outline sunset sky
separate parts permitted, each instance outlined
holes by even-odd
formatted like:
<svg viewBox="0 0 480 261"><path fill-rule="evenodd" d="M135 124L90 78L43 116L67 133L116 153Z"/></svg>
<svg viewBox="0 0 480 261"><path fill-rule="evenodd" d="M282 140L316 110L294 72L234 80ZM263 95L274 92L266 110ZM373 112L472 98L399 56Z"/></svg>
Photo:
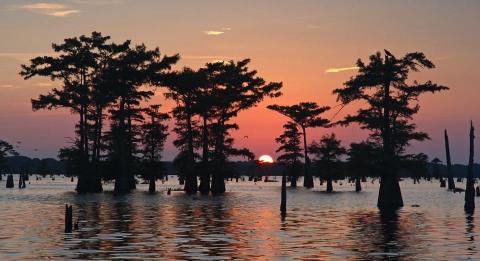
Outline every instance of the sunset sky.
<svg viewBox="0 0 480 261"><path fill-rule="evenodd" d="M386 49L399 56L411 51L422 51L437 65L436 69L411 75L411 79L428 80L451 87L450 91L435 95L426 94L421 100L421 111L415 120L420 130L428 132L433 139L411 147L410 151L421 152L444 160L443 129L449 130L453 162L466 164L469 120L473 120L480 138L479 84L480 72L477 61L480 57L480 1L443 1L439 0L423 1L266 1L148 0L79 0L47 1L0 0L0 138L17 145L19 153L32 157L56 157L58 149L66 144L67 137L73 137L73 124L78 119L67 111L46 111L32 112L30 100L58 85L47 78L35 78L25 82L18 74L21 64L38 55L52 55L51 42L59 43L65 38L99 31L118 42L130 39L136 43L144 43L150 48L159 47L163 54L180 54L182 58L177 67L188 66L197 68L210 61L252 58L252 68L268 81L280 81L284 83L283 96L274 100L266 100L257 107L243 113L237 118L240 128L235 135L238 145L247 147L258 155L267 154L274 156L277 145L274 140L282 131L286 118L264 108L269 104L291 104L303 101L313 101L333 107L338 104L331 92L356 73L353 67L357 58L367 59L370 54ZM310 141L328 133L335 132L345 145L365 138L365 133L353 126L346 128L318 129L310 131ZM171 160L176 153L169 138L164 158ZM334 120L339 119L354 108L346 107ZM338 107L325 114L331 120ZM163 103L163 96L159 94L152 100Z"/></svg>

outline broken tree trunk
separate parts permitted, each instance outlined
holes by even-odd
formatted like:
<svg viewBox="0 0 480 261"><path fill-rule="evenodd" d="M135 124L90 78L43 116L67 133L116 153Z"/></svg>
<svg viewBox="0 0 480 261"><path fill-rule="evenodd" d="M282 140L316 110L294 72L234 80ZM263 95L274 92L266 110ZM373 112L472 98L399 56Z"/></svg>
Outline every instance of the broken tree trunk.
<svg viewBox="0 0 480 261"><path fill-rule="evenodd" d="M280 209L282 217L286 215L286 180L286 175L285 172L282 176L281 194L281 202Z"/></svg>
<svg viewBox="0 0 480 261"><path fill-rule="evenodd" d="M71 233L72 231L73 219L72 206L67 204L65 206L65 233Z"/></svg>
<svg viewBox="0 0 480 261"><path fill-rule="evenodd" d="M473 212L475 208L475 195L474 180L475 182L474 175L473 165L474 163L473 159L474 157L474 129L472 121L471 123L470 132L469 139L470 137L469 155L468 170L466 186L465 193L465 203L464 207L465 211L469 212Z"/></svg>
<svg viewBox="0 0 480 261"><path fill-rule="evenodd" d="M13 188L14 186L14 184L13 175L9 174L7 177L6 188Z"/></svg>
<svg viewBox="0 0 480 261"><path fill-rule="evenodd" d="M447 167L448 185L448 189L451 190L455 189L455 185L451 168L451 162L449 144L449 140L447 132L447 130L444 130L445 143L446 155Z"/></svg>

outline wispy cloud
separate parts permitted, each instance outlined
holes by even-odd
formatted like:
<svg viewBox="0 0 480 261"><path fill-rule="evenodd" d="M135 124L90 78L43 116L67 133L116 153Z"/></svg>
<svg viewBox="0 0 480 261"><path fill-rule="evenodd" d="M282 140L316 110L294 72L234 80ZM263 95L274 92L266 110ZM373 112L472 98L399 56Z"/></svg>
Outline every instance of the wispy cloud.
<svg viewBox="0 0 480 261"><path fill-rule="evenodd" d="M230 27L223 27L219 30L211 30L203 31L204 34L212 36L218 36L224 34L228 31L230 31L233 29Z"/></svg>
<svg viewBox="0 0 480 261"><path fill-rule="evenodd" d="M34 86L43 87L49 87L53 85L52 83L48 82L41 82L33 84Z"/></svg>
<svg viewBox="0 0 480 261"><path fill-rule="evenodd" d="M334 68L330 68L325 71L325 73L336 73L346 71L354 70L358 70L360 68L355 66L356 67L348 67Z"/></svg>
<svg viewBox="0 0 480 261"><path fill-rule="evenodd" d="M35 3L33 4L29 4L23 5L19 7L20 9L35 13L40 14L56 17L66 17L80 12L80 10L70 8L69 6L63 4L51 3Z"/></svg>
<svg viewBox="0 0 480 261"><path fill-rule="evenodd" d="M206 35L217 36L221 35L225 33L224 31L204 31L204 32Z"/></svg>

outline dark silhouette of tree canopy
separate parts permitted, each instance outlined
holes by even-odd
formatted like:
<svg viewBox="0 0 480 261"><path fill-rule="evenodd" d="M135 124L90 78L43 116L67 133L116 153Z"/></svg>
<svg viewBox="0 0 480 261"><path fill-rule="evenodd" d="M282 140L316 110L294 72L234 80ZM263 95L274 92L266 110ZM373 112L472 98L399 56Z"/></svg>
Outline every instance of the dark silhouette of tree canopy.
<svg viewBox="0 0 480 261"><path fill-rule="evenodd" d="M296 187L300 169L301 165L300 159L302 156L301 140L300 139L302 134L299 131L296 123L291 122L287 122L284 126L283 124L284 132L274 140L280 144L276 152L282 152L277 159L277 163L278 162L285 165L287 174L290 176L291 187Z"/></svg>
<svg viewBox="0 0 480 261"><path fill-rule="evenodd" d="M381 177L381 183L377 206L382 209L392 209L403 206L403 202L396 172L399 157L412 140L422 141L429 138L426 133L416 131L416 126L410 121L419 110L418 99L421 94L428 92L432 93L447 90L447 87L435 84L430 81L423 83L414 82L406 83L410 72L416 72L423 68L430 69L435 65L420 52L408 53L403 58L398 58L385 49L384 56L379 52L370 56L368 65L359 59L357 63L359 70L358 74L345 83L343 87L332 91L344 105L357 101L364 101L366 105L358 110L356 114L348 115L340 123L346 125L353 123L359 124L362 129L370 130L370 138L382 144L383 154L383 171Z"/></svg>
<svg viewBox="0 0 480 261"><path fill-rule="evenodd" d="M129 178L127 167L130 163L128 156L132 149L132 141L127 135L133 134L131 122L137 118L139 101L144 100L151 96L153 92L140 90L140 86L151 82L154 75L156 79L161 78L162 73L178 60L178 55L161 57L158 48L150 51L143 44L131 48L129 40L119 44L108 42L111 37L103 36L99 32L94 32L89 36L83 36L65 39L62 44L53 44L52 48L59 55L38 57L31 59L29 65L22 65L21 75L26 79L36 76L50 77L54 81L61 81L63 86L59 89L55 88L45 95L40 95L38 99L32 99L32 110L66 108L79 115L79 119L76 129L77 137L73 143L78 149L78 153L68 155L73 156L78 156L78 174L77 193L102 192L100 172L98 168L102 150L105 150L104 137L102 131L105 112L109 108L112 129L109 134L121 135L115 139L119 145L115 148L122 159L123 164L119 172L116 189L117 192L128 192L132 186L118 186Z"/></svg>
<svg viewBox="0 0 480 261"><path fill-rule="evenodd" d="M329 127L330 121L319 116L331 108L327 106L321 107L317 104L313 102L301 102L301 103L289 106L273 105L266 106L267 108L275 111L291 119L295 123L302 129L304 148L304 159L305 163L304 172L304 187L313 188L314 184L313 182L313 178L309 170L309 162L307 150L307 138L306 129L313 127Z"/></svg>
<svg viewBox="0 0 480 261"><path fill-rule="evenodd" d="M212 154L212 180L211 189L212 193L216 194L225 192L224 171L223 169L229 156L243 156L250 158L255 157L247 148L237 149L233 147L234 140L230 136L230 131L238 129L238 125L231 122L240 112L255 106L266 97L274 98L281 95L280 89L283 83L272 82L266 83L264 79L257 76L257 71L248 69L248 65L251 59L246 59L236 62L232 61L226 62L208 63L205 67L209 80L212 85L213 112L211 115L211 123L213 150Z"/></svg>
<svg viewBox="0 0 480 261"><path fill-rule="evenodd" d="M149 192L155 192L155 183L156 179L163 177L163 173L159 172L162 170L162 165L161 161L164 148L164 144L168 135L168 126L164 122L171 117L166 113L160 112L160 105L152 105L143 111L147 119L142 123L140 133L141 149L144 178L149 180Z"/></svg>
<svg viewBox="0 0 480 261"><path fill-rule="evenodd" d="M7 142L3 140L0 140L0 174L1 174L5 171L6 163L6 157L9 156L15 156L19 154L14 150L14 149L12 145Z"/></svg>
<svg viewBox="0 0 480 261"><path fill-rule="evenodd" d="M181 165L183 166L181 175L185 177L185 185L184 189L188 194L192 194L198 192L197 174L195 170L195 151L199 144L199 133L198 121L193 118L197 113L196 109L199 105L199 97L201 94L201 89L206 83L206 76L200 71L196 71L189 68L185 68L181 71L177 72L173 72L167 76L164 84L168 87L168 91L164 94L167 98L175 100L177 106L173 110L173 115L176 120L176 126L174 129L177 135L174 145L181 150L176 160L185 161Z"/></svg>
<svg viewBox="0 0 480 261"><path fill-rule="evenodd" d="M141 124L143 120L141 102L147 101L153 96L154 92L145 88L146 84L153 84L170 70L172 65L176 63L179 58L178 55L162 57L158 48L149 51L144 44L131 47L129 46L113 59L110 60L104 75L105 81L112 89L114 100L109 106L110 110L111 129L109 137L111 145L109 151L116 175L115 180L115 193L126 193L135 188L135 182L133 174L135 170L135 154L138 153L138 144Z"/></svg>
<svg viewBox="0 0 480 261"><path fill-rule="evenodd" d="M36 76L50 77L53 81L57 80L62 81L63 85L61 89L54 88L52 91L45 95L40 95L38 99L32 99L32 110L65 108L70 109L74 113L79 115L79 121L77 125L78 142L75 143L79 146L80 166L77 188L78 193L93 192L98 192L102 191L101 181L99 175L95 175L90 168L89 125L88 120L94 118L97 120L102 116L96 116L90 115L90 110L97 106L92 106L92 90L97 87L98 79L101 69L105 62L106 57L114 55L121 46L106 43L110 37L105 37L97 32L93 32L91 36L83 36L65 39L62 44L52 44L52 48L58 55L54 57L50 56L37 57L30 60L30 65L22 65L22 71L19 73L26 79ZM98 107L102 107L103 105L98 104ZM96 128L100 127L96 124ZM94 150L98 151L97 147Z"/></svg>
<svg viewBox="0 0 480 261"><path fill-rule="evenodd" d="M380 162L381 156L381 149L376 143L369 141L364 141L359 143L351 143L347 153L348 155L347 161L348 171L350 177L354 178L356 186L356 191L361 191L361 179L368 176L375 177L379 175L379 170L378 166L382 163Z"/></svg>
<svg viewBox="0 0 480 261"><path fill-rule="evenodd" d="M327 192L333 192L333 179L339 172L341 168L340 165L340 158L347 153L347 150L341 146L341 142L336 138L335 134L330 134L322 137L319 142L314 141L308 148L308 152L313 155L313 162L320 175L319 176L327 181Z"/></svg>

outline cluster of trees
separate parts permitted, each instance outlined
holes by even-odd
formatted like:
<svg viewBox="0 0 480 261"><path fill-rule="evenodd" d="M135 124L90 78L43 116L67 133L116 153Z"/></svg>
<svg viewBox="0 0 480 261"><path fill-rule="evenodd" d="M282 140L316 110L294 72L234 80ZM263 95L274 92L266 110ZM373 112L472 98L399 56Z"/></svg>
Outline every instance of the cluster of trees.
<svg viewBox="0 0 480 261"><path fill-rule="evenodd" d="M153 184L162 175L161 157L168 130L166 122L171 116L174 120L175 145L180 151L174 162L187 193L224 193L225 179L229 172L228 160L233 156L243 156L253 160L254 155L246 148L235 148L232 132L240 127L233 121L241 111L249 109L268 97L273 98L281 95L282 82L268 83L248 67L250 60L208 63L198 69L185 68L176 71L171 68L180 59L180 55L162 56L158 48L150 50L144 45L133 45L128 40L119 44L111 42L109 37L94 31L90 36L73 37L51 46L58 55L33 58L28 65L22 65L21 75L26 79L36 76L48 77L62 83L61 87L32 100L32 110L66 108L79 117L72 146L60 150L59 157L69 163L69 171L79 176L77 188L78 193L102 191L101 179L115 179L115 193L126 193L135 188L134 175L141 174ZM303 166L304 186L311 189L314 185L313 176L319 176L327 182L327 190L332 191L332 179L346 157L349 169L358 184L361 177L374 173L380 177L381 183L378 204L380 208L401 207L403 203L397 175L400 168L425 166L426 154L408 154L406 149L412 141L422 141L429 138L426 133L417 131L412 119L419 110L418 98L422 94L440 92L449 88L430 82L408 81L409 72L435 68L434 64L421 52L408 53L400 59L385 49L383 54L379 52L370 56L368 63L357 60L358 74L347 81L344 86L333 91L342 107L357 102L360 108L340 121L332 122L322 115L331 109L313 102L303 102L292 105L271 105L267 107L289 118L283 133L275 140L280 144L278 161L285 165L292 185L295 186ZM354 124L369 132L368 140L358 143L352 143L348 149L343 147L334 134L324 136L319 140L307 145L307 129L319 127L328 128L337 125L346 126ZM149 106L147 102L158 88L162 89L166 99L174 100L175 106L171 112L162 112L159 104Z"/></svg>
<svg viewBox="0 0 480 261"><path fill-rule="evenodd" d="M180 58L180 55L162 56L158 48L150 50L144 45L132 45L129 40L119 44L110 41L110 37L94 32L90 35L65 39L63 43L51 45L57 55L32 58L29 65L22 65L21 75L26 79L36 76L48 77L61 83L61 88L56 88L32 101L32 110L66 108L79 117L72 145L60 150L59 157L68 163L68 171L78 176L77 193L102 192L102 179L115 179L115 193L127 193L135 188L135 175L140 174L151 182L150 190L155 190L154 181L162 176L161 159L164 144L168 134L167 120L172 116L176 122L173 131L177 134L174 144L180 151L174 162L185 185L186 193L195 193L199 190L203 193L222 193L226 190L224 181L229 157L238 156L255 157L247 148L235 148L231 132L240 127L232 121L240 112L254 106L267 97L279 97L282 83L268 83L247 67L250 60L210 63L197 70L186 68L179 71L171 70ZM151 105L147 103L154 94L157 88L161 88L166 98L175 101L176 106L170 113L162 112L159 104ZM197 184L198 175L201 181Z"/></svg>
<svg viewBox="0 0 480 261"><path fill-rule="evenodd" d="M355 114L347 114L343 120L333 123L319 116L330 108L323 107L311 102L305 102L290 106L272 105L268 107L286 116L291 120L284 127L285 133L276 140L281 143L279 150L283 152L280 159L293 169L300 156L299 140L300 132L296 129L300 127L305 141L303 146L305 167L304 172L305 178L304 187L314 187L309 169L310 162L308 154L313 155L316 168L327 182L327 190L332 190L331 179L333 172L337 170L342 156L348 153L348 159L351 171L359 176L367 172L372 173L377 172L381 182L377 206L381 208L394 208L404 206L398 180L398 171L402 168L416 168L426 165L427 158L426 154L408 154L406 149L412 141L422 141L429 138L427 134L416 130L416 126L412 121L413 117L419 110L418 100L420 95L428 92L432 93L448 90L448 87L435 84L430 81L422 83L415 81L407 81L410 72L434 68L434 64L421 52L409 53L402 57L398 58L385 49L383 54L379 52L369 57L369 63L357 60L358 74L346 82L344 86L333 91L343 106L358 102L360 107ZM356 123L362 129L369 131L369 137L365 142L351 144L348 150L342 147L334 134L325 136L319 141L307 146L306 139L306 127L328 127L335 124L346 126Z"/></svg>

